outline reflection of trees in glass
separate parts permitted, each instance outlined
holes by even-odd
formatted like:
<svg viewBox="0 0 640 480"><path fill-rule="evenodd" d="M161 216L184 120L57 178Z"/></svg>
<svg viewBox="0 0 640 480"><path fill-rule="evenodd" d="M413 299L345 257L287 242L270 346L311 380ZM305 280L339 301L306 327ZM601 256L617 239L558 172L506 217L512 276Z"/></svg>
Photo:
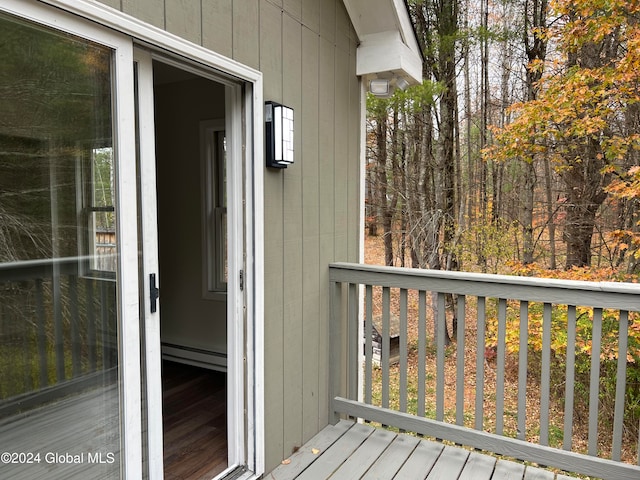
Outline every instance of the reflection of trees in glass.
<svg viewBox="0 0 640 480"><path fill-rule="evenodd" d="M0 164L0 262L61 256L74 256L78 254L78 231L77 160L91 153L78 150L96 144L94 139L100 139L100 147L109 147L111 135L111 121L110 50L70 36L29 24L0 14ZM103 174L110 166L110 148L96 150L97 171ZM109 173L100 187L103 196L112 195L108 184L113 179ZM105 222L114 222L112 214L105 216Z"/></svg>
<svg viewBox="0 0 640 480"><path fill-rule="evenodd" d="M99 227L114 229L114 211L111 99L111 50L56 31L0 14L0 399L4 399L89 373L117 366L117 344L115 282L80 277L79 263L74 257L53 263L48 259L86 254L88 249L79 244L96 236L87 221L87 207L96 201L100 211ZM29 269L26 260L41 260L39 269Z"/></svg>

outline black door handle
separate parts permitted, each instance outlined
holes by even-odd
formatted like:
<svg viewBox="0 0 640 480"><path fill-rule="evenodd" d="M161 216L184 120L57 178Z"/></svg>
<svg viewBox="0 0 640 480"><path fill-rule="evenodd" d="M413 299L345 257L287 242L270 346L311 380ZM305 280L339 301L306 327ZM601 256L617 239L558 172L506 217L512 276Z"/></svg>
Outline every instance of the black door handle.
<svg viewBox="0 0 640 480"><path fill-rule="evenodd" d="M152 273L149 277L150 277L150 285L149 289L150 289L149 293L150 299L150 309L151 313L157 313L157 301L159 297L159 290L156 285L156 274Z"/></svg>

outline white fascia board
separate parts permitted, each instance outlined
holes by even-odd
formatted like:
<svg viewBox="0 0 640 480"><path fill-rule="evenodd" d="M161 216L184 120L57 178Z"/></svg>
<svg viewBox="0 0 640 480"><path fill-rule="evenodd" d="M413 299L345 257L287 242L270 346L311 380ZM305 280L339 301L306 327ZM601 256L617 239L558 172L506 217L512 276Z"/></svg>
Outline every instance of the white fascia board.
<svg viewBox="0 0 640 480"><path fill-rule="evenodd" d="M404 0L393 0L399 26L404 43L412 50L416 52L420 52L420 47L416 38L415 31Z"/></svg>
<svg viewBox="0 0 640 480"><path fill-rule="evenodd" d="M399 31L387 31L363 36L357 50L357 59L356 74L363 76L376 76L385 77L385 73L403 77L411 84L418 84L422 82L422 60L418 52L414 51L403 42Z"/></svg>

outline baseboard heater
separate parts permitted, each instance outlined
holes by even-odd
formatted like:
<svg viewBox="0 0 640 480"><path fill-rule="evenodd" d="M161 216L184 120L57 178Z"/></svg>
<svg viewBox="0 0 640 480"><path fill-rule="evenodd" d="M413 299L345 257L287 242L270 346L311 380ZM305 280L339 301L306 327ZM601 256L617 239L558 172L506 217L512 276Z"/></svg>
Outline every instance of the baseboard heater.
<svg viewBox="0 0 640 480"><path fill-rule="evenodd" d="M166 343L162 343L162 356L163 360L172 361L214 370L227 372L227 353L206 350L180 345Z"/></svg>

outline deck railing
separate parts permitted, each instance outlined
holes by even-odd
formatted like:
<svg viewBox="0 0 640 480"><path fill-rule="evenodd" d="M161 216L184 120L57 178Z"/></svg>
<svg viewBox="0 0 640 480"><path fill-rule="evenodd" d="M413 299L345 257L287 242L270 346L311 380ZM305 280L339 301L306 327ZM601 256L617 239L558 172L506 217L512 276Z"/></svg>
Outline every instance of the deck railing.
<svg viewBox="0 0 640 480"><path fill-rule="evenodd" d="M640 285L608 282L597 283L469 273L408 269L341 263L330 265L331 299L330 343L330 414L335 418L345 415L571 472L614 480L640 478L638 432L640 428L640 314ZM374 362L375 340L380 340L378 360Z"/></svg>
<svg viewBox="0 0 640 480"><path fill-rule="evenodd" d="M114 279L94 277L81 274L82 266L87 265L87 259L76 257L66 258L0 263L0 419L95 385L112 382L117 364L117 342L115 316L116 296Z"/></svg>

